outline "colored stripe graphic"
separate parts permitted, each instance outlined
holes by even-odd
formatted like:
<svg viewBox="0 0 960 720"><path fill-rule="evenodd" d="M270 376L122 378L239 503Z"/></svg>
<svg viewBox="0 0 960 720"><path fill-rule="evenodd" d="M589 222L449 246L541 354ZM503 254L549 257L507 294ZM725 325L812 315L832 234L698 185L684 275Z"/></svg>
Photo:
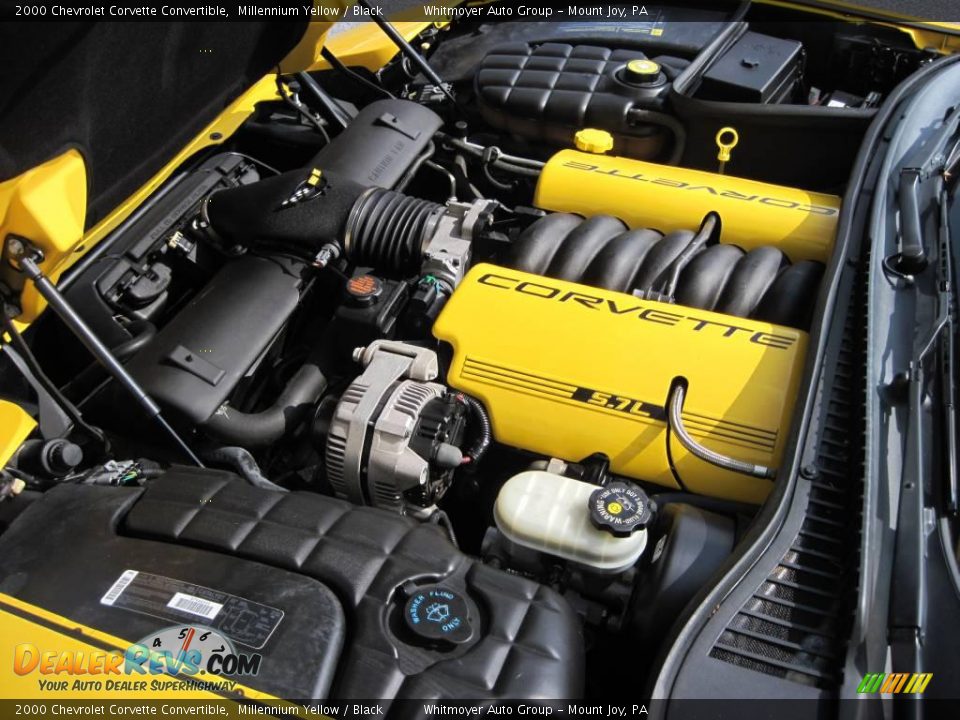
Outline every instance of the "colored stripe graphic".
<svg viewBox="0 0 960 720"><path fill-rule="evenodd" d="M932 673L867 673L857 688L857 694L922 694L932 679Z"/></svg>

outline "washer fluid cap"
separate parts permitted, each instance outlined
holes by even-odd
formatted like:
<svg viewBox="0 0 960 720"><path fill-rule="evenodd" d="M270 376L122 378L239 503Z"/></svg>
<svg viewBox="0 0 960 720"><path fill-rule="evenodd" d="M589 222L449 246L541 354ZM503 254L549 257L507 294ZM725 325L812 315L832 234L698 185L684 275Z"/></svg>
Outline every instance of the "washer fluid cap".
<svg viewBox="0 0 960 720"><path fill-rule="evenodd" d="M578 130L574 137L575 146L579 151L601 154L608 152L613 148L614 141L612 135L605 130L590 128Z"/></svg>
<svg viewBox="0 0 960 720"><path fill-rule="evenodd" d="M444 641L455 644L459 644L469 641L473 635L473 628L467 603L460 593L442 585L428 585L415 590L406 602L403 615L406 626L416 635L426 640L435 641Z"/></svg>

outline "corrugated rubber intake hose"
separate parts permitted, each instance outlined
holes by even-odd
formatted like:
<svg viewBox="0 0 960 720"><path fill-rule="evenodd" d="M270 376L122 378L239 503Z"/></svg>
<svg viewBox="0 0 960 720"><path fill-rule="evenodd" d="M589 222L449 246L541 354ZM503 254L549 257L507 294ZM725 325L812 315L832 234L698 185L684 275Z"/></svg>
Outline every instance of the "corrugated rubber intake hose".
<svg viewBox="0 0 960 720"><path fill-rule="evenodd" d="M405 195L394 191L374 188L363 194L354 205L347 220L343 244L346 255L354 263L404 274L415 274L421 265L424 244L431 234L437 219L446 209L443 205Z"/></svg>
<svg viewBox="0 0 960 720"><path fill-rule="evenodd" d="M691 257L685 252L698 237L693 231L679 230L664 234L652 229L629 229L616 217L600 215L585 219L575 214L555 213L538 219L521 234L513 248L507 264L518 270L625 293L649 294L670 284L676 262L682 258L685 263L677 277L672 300L678 304L805 330L809 328L815 295L823 272L822 263L811 261L792 262L775 246L763 246L747 251L730 244L714 244L699 248Z"/></svg>

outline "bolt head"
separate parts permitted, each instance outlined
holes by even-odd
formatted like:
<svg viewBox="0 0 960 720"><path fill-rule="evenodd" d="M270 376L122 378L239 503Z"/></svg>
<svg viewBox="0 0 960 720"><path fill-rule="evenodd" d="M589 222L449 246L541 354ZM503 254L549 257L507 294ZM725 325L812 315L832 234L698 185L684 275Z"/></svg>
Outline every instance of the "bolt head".
<svg viewBox="0 0 960 720"><path fill-rule="evenodd" d="M7 239L7 247L8 251L11 255L19 257L24 253L25 249L24 245L19 238L12 236Z"/></svg>

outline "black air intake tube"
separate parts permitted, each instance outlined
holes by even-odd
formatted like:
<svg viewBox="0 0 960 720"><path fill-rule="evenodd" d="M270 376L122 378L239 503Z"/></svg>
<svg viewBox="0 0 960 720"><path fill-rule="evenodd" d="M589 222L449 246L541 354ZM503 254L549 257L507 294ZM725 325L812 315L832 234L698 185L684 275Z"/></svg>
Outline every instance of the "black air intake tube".
<svg viewBox="0 0 960 720"><path fill-rule="evenodd" d="M324 173L320 189L311 196L298 202L289 202L301 188L307 187L313 170L308 168L289 172L250 184L214 193L207 201L204 212L211 228L224 244L249 246L270 250L274 249L288 251L302 257L311 258L324 243L337 241L342 237L345 221L354 202L368 189L354 181L328 172Z"/></svg>
<svg viewBox="0 0 960 720"><path fill-rule="evenodd" d="M577 215L556 212L538 220L521 233L507 264L519 270L625 293L644 294L667 284L675 263L695 239L693 231L675 231L664 235L653 229L629 229L616 217L601 215L585 219ZM803 261L792 264L778 248L766 245L747 252L734 245L715 244L698 249L682 269L672 299L678 304L803 329L808 329L815 294L823 271L821 262Z"/></svg>
<svg viewBox="0 0 960 720"><path fill-rule="evenodd" d="M374 188L366 192L355 204L347 221L344 237L344 250L351 261L359 265L388 269L395 272L407 274L416 273L421 264L424 243L431 237L437 219L446 210L444 205L407 196L397 192Z"/></svg>
<svg viewBox="0 0 960 720"><path fill-rule="evenodd" d="M289 172L254 183L214 193L205 205L204 214L211 230L227 245L237 244L282 249L311 259L323 244L342 240L345 220L358 197L370 187L393 188L422 157L443 121L437 114L415 102L393 99L377 101L363 108L344 130L319 152L305 168Z"/></svg>

